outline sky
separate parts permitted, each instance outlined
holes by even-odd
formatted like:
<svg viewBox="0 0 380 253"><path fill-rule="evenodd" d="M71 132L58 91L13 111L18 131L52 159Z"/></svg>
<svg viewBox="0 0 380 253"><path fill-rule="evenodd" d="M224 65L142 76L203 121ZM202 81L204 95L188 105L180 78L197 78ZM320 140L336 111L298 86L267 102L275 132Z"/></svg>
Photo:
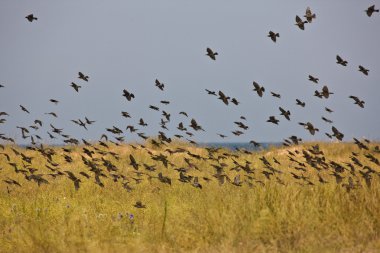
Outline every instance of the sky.
<svg viewBox="0 0 380 253"><path fill-rule="evenodd" d="M7 121L0 125L0 132L23 144L20 130L16 126L29 127L38 118L45 124L36 131L30 129L32 135L37 134L42 137L44 143L59 142L64 139L50 140L46 131L51 132L50 123L76 139L98 140L107 128L117 127L123 130L127 141L141 140L136 134L125 131L126 125L133 125L148 136L156 136L160 130L168 136L179 134L198 142L246 142L253 140L260 142L279 142L294 134L305 140L329 140L324 133L331 133L332 125L345 134L344 140L351 141L353 137L380 140L380 119L378 111L380 107L380 33L380 14L375 12L370 18L363 11L376 2L351 0L321 1L292 0L288 1L215 1L148 0L132 1L69 0L65 1L21 0L1 0L0 5L0 83L6 87L0 89L0 111L6 112L11 116L0 116ZM317 18L302 31L295 24L296 14L303 18L308 5ZM183 122L188 129L192 117L206 130L195 132L191 138L177 129L178 123ZM237 106L231 104L227 106L215 96L207 95L205 89L224 92L227 96L234 97L241 103ZM313 96L315 90L321 90L326 84L333 93L327 100ZM314 137L297 123L309 121L320 130ZM171 121L167 123L168 131L159 127L162 109L171 114ZM97 121L85 129L70 121L85 118ZM239 136L234 136L231 131L239 130L234 121L241 121L250 128ZM266 88L261 99L253 90L253 80ZM355 105L349 95L354 95L365 101L365 109ZM207 46L218 52L215 62L205 55ZM122 96L124 88L136 95L134 100L128 101ZM291 122L280 115L279 106L291 112ZM279 32L280 36L275 44L267 36L269 31ZM336 54L348 61L347 67L336 64ZM89 83L77 78L79 70L89 76ZM159 90L155 85L155 78L166 84L164 91ZM368 77L358 71L359 64L370 70ZM319 85L308 81L309 74L320 78ZM70 87L71 81L83 87L77 93ZM280 120L279 125L266 122L271 115ZM32 13L39 19L30 23L25 17ZM306 102L305 108L296 105L296 98ZM122 118L121 111L128 111L133 118ZM145 127L137 125L140 118L149 124ZM270 91L282 94L280 99L271 96ZM159 106L160 112L149 109L149 105ZM322 116L332 120L333 124L324 123ZM19 105L25 106L31 114L21 111ZM55 99L61 101L56 106L48 100ZM221 139L216 133L226 134L229 138ZM44 113L56 112L58 119ZM169 105L160 104L161 99L170 101ZM325 112L324 107L332 108L333 113ZM181 110L187 112L188 118L179 114ZM243 115L247 120L240 120Z"/></svg>

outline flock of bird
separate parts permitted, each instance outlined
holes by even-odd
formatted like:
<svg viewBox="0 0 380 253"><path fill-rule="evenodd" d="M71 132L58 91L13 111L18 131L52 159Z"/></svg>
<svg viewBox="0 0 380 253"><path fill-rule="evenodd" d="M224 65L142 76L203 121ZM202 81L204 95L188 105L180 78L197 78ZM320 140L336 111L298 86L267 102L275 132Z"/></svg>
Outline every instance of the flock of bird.
<svg viewBox="0 0 380 253"><path fill-rule="evenodd" d="M13 154L4 153L7 143L16 144L16 140L0 132L0 138L3 142L0 147L3 151L0 155L1 162L0 173L7 165L17 173L23 175L26 180L34 182L40 185L49 183L48 177L54 178L65 177L73 182L75 189L78 190L82 181L93 179L96 184L104 188L103 178L110 178L115 182L122 182L123 187L129 191L133 190L131 182L140 183L144 176L151 180L156 179L165 184L171 185L173 179L163 174L159 167L170 168L178 172L178 180L182 183L188 183L197 188L202 189L202 184L210 182L214 177L220 185L228 182L235 186L265 184L265 182L254 176L258 169L253 167L247 156L252 155L252 151L238 149L237 152L227 152L223 149L206 147L208 155L203 156L192 152L185 148L171 148L172 137L166 135L167 123L171 121L171 114L155 105L149 105L150 110L163 113L159 125L162 129L158 134L158 138L149 138L141 129L149 125L142 117L138 121L138 126L128 125L125 130L115 126L106 129L98 142L92 143L84 139L80 140L64 133L64 129L55 127L52 123L46 123L51 127L47 132L50 139L60 138L67 146L56 148L44 147L43 138L35 132L47 124L39 119L35 119L31 126L17 126L24 140L29 140L30 144L24 149L16 149L11 147ZM358 181L354 182L358 171L369 187L373 174L380 175L379 171L359 161L359 154L353 151L349 161L343 164L332 161L325 157L323 152L317 144L310 149L299 149L288 150L288 159L299 173L291 172L292 177L304 185L313 185L317 183L327 183L326 179L322 178L320 171L329 171L339 185L344 180L342 173L348 171L347 182L342 184L349 190L354 189ZM125 140L124 135L128 132L136 134L154 148L159 147L161 151L150 148L143 144L129 145L134 151L139 150L149 155L153 164L136 160L132 153L126 158L112 151L112 146L120 146ZM189 117L189 113L183 111L178 114L188 121L188 125L181 121L177 128L180 132L173 136L179 139L185 139L191 143L198 144L190 138L197 132L206 130L193 118ZM281 163L274 157L272 162L264 156L260 158L263 168L260 173L267 179L275 178L278 183L284 184L280 176L283 172L275 167ZM380 153L379 147L369 147L370 140L361 141L354 138L355 143L359 149L364 151L365 159L376 166L380 166L379 160L374 155ZM89 171L82 171L76 175L68 169L75 160L73 148L69 145L79 145L81 161ZM302 30L316 19L316 14L308 7L305 12L304 19L297 15L295 19L295 25ZM227 106L231 103L237 107L240 103L237 98L228 96L222 91L213 91L205 88L208 95L213 96L222 101ZM196 164L202 161L208 161L215 174L201 177L190 175L191 171L199 171L203 170ZM249 128L245 116L240 116L240 120L233 123L239 128L230 132L237 136L244 134ZM136 177L124 175L115 163L124 159L128 160L128 167L132 169ZM92 125L97 123L93 120L85 118L71 120L74 124L87 130ZM327 99L334 94L326 85L320 90L315 90L314 96L321 99ZM50 173L43 173L33 165L34 157L30 153L43 158L45 167ZM342 141L345 135L332 125L330 133L325 133L328 137ZM284 139L283 145L289 147L300 144L302 139L294 135ZM266 91L265 87L253 80L252 89L260 98L265 96ZM298 122L304 128L313 136L320 130L310 122ZM293 114L289 110L279 107L279 115L289 122ZM11 178L2 180L10 187L20 187L23 183ZM129 102L135 99L135 94L125 88L121 95ZM303 173L314 168L318 176L318 181L314 182ZM216 61L219 53L210 48L206 48L206 54L211 60ZM180 165L172 163L171 156L179 153L183 155L183 161ZM268 37L276 44L281 34L269 30ZM364 108L365 102L356 96L352 95L348 99L352 99L357 106ZM78 82L89 82L90 76L78 71ZM244 173L244 180L240 174L232 178L228 177L227 169ZM159 90L164 91L166 87L164 83L157 79L153 82ZM5 124L9 113L0 111L0 124ZM78 93L82 87L82 83L71 82L70 86ZM275 115L270 115L267 122L278 125L280 121ZM336 63L343 66L347 66L348 62L336 54ZM373 4L365 12L370 17L378 11ZM360 64L357 70L365 75L369 76L369 70ZM315 84L319 84L319 78L309 75L308 80ZM30 115L32 110L21 104L19 109ZM39 19L31 14L25 17L30 23ZM121 116L125 118L132 118L130 112L122 111ZM277 99L281 99L281 94L271 91L271 96ZM296 105L305 107L306 103L296 98ZM134 207L138 208L146 208L139 200ZM322 120L329 124L334 122L322 115ZM256 147L261 146L258 142L251 139L250 143ZM56 99L49 99L52 104L57 105L61 102ZM54 112L45 113L57 119L58 115ZM160 103L164 106L171 102L163 99ZM223 133L216 133L223 139L229 137ZM238 162L240 156L244 156L244 164ZM325 107L326 112L333 113L332 109ZM20 160L24 167L20 167ZM156 176L155 171L160 171ZM0 88L6 88L3 84Z"/></svg>

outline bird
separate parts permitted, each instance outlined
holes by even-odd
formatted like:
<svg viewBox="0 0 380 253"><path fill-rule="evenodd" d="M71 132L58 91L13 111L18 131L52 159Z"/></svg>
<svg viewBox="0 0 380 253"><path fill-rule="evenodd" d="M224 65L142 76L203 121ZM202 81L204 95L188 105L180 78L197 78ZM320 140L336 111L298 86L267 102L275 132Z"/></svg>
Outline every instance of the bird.
<svg viewBox="0 0 380 253"><path fill-rule="evenodd" d="M38 20L38 18L33 15L35 14L30 14L25 17L29 22L33 22L34 20Z"/></svg>
<svg viewBox="0 0 380 253"><path fill-rule="evenodd" d="M369 72L369 69L367 69L364 67L360 65L359 66L359 71L363 73L364 75L368 76Z"/></svg>
<svg viewBox="0 0 380 253"><path fill-rule="evenodd" d="M212 95L217 96L215 91L210 91L212 90L205 89L208 94L208 95Z"/></svg>
<svg viewBox="0 0 380 253"><path fill-rule="evenodd" d="M279 120L274 117L276 116L270 116L268 120L266 121L277 125L278 125Z"/></svg>
<svg viewBox="0 0 380 253"><path fill-rule="evenodd" d="M333 121L326 118L322 116L322 120L323 120L328 123L333 123Z"/></svg>
<svg viewBox="0 0 380 253"><path fill-rule="evenodd" d="M296 99L296 104L302 107L305 107L306 103L301 101L298 99Z"/></svg>
<svg viewBox="0 0 380 253"><path fill-rule="evenodd" d="M318 84L319 78L314 77L311 75L309 75L309 80L317 84Z"/></svg>
<svg viewBox="0 0 380 253"><path fill-rule="evenodd" d="M296 25L302 30L304 30L304 24L308 22L306 21L304 21L297 15L295 19L296 20L296 24L294 25Z"/></svg>
<svg viewBox="0 0 380 253"><path fill-rule="evenodd" d="M337 62L335 63L342 65L343 66L347 66L348 62L347 61L342 59L339 55L336 55L336 58Z"/></svg>
<svg viewBox="0 0 380 253"><path fill-rule="evenodd" d="M276 38L281 36L278 34L280 33L276 33L272 31L269 31L268 37L270 37L273 42L276 42Z"/></svg>
<svg viewBox="0 0 380 253"><path fill-rule="evenodd" d="M125 89L123 89L123 95L121 96L123 96L129 101L133 100L131 99L136 97L134 95L134 94L129 92Z"/></svg>
<svg viewBox="0 0 380 253"><path fill-rule="evenodd" d="M146 204L145 206L141 201L136 201L136 204L135 202L134 207L139 208L146 208Z"/></svg>
<svg viewBox="0 0 380 253"><path fill-rule="evenodd" d="M50 99L49 101L57 105L59 102L58 100L54 99Z"/></svg>
<svg viewBox="0 0 380 253"><path fill-rule="evenodd" d="M164 89L165 84L160 82L157 78L155 81L155 86L156 86L161 90L163 91Z"/></svg>
<svg viewBox="0 0 380 253"><path fill-rule="evenodd" d="M277 98L281 98L281 95L277 93L271 91L271 94L272 96Z"/></svg>
<svg viewBox="0 0 380 253"><path fill-rule="evenodd" d="M254 91L256 91L260 98L261 96L262 98L264 91L265 93L265 89L264 87L259 85L257 82L253 81Z"/></svg>
<svg viewBox="0 0 380 253"><path fill-rule="evenodd" d="M228 105L229 102L227 101L231 98L229 97L228 97L221 91L218 92L219 97L218 99L222 100L224 104Z"/></svg>
<svg viewBox="0 0 380 253"><path fill-rule="evenodd" d="M319 131L319 129L314 127L312 123L309 122L305 123L299 122L299 125L304 126L305 129L309 131L311 135L315 135L315 132Z"/></svg>
<svg viewBox="0 0 380 253"><path fill-rule="evenodd" d="M19 105L22 111L26 112L26 113L30 114L30 113L24 106L20 105Z"/></svg>
<svg viewBox="0 0 380 253"><path fill-rule="evenodd" d="M289 122L290 118L289 116L291 115L291 114L289 110L287 111L285 110L281 107L279 107L279 109L281 112L280 116L281 115L283 115Z"/></svg>
<svg viewBox="0 0 380 253"><path fill-rule="evenodd" d="M354 96L353 97L352 95L348 97L352 99L355 101L355 105L356 103L359 107L364 108L365 101L360 100L358 97Z"/></svg>
<svg viewBox="0 0 380 253"><path fill-rule="evenodd" d="M329 109L331 108L325 107L325 111L329 112L330 113L334 112L332 111L334 110Z"/></svg>
<svg viewBox="0 0 380 253"><path fill-rule="evenodd" d="M88 82L89 76L85 75L81 72L78 72L78 76L79 74L78 78L83 80L87 82Z"/></svg>
<svg viewBox="0 0 380 253"><path fill-rule="evenodd" d="M231 104L232 102L233 104L238 105L240 103L236 98L232 98L231 100Z"/></svg>
<svg viewBox="0 0 380 253"><path fill-rule="evenodd" d="M330 97L328 96L335 93L329 92L328 86L327 88L326 84L325 86L323 86L321 95L325 98L326 98L326 99Z"/></svg>
<svg viewBox="0 0 380 253"><path fill-rule="evenodd" d="M371 5L373 6L368 7L367 11L366 9L365 11L368 17L371 17L374 12L379 12L379 9L375 9L375 5Z"/></svg>
<svg viewBox="0 0 380 253"><path fill-rule="evenodd" d="M339 131L336 127L332 126L333 135L331 136L335 136L338 140L342 141L342 140L344 136L344 134Z"/></svg>
<svg viewBox="0 0 380 253"><path fill-rule="evenodd" d="M5 86L1 84L0 83L0 88L4 88Z"/></svg>
<svg viewBox="0 0 380 253"><path fill-rule="evenodd" d="M213 52L213 50L209 48L206 49L207 53L206 55L210 57L211 59L215 61L216 59L216 57L215 56L219 54L217 52Z"/></svg>
<svg viewBox="0 0 380 253"><path fill-rule="evenodd" d="M311 11L310 7L307 7L304 17L307 19L308 23L312 23L312 20L316 18L316 14Z"/></svg>
<svg viewBox="0 0 380 253"><path fill-rule="evenodd" d="M74 88L76 92L79 92L79 89L82 87L78 85L73 82L72 82L70 86Z"/></svg>

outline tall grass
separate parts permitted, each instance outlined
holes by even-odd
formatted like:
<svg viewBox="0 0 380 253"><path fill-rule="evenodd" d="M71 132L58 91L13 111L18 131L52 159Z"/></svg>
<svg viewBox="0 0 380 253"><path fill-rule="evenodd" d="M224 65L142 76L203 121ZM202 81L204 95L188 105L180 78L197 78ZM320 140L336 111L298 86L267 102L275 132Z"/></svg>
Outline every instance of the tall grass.
<svg viewBox="0 0 380 253"><path fill-rule="evenodd" d="M125 175L127 179L114 182L105 168L103 173L108 177L101 177L104 187L96 186L94 178L81 159L81 147L72 147L73 163L64 162L60 148L54 148L58 154L53 157L61 171L70 170L81 179L80 189L76 192L73 182L65 176L53 178L46 174L52 173L45 166L46 160L35 151L16 149L34 158L31 167L39 170L34 174L42 174L50 183L39 186L34 182L27 181L21 173L16 173L4 156L0 156L0 252L380 252L380 191L379 174L373 174L370 188L357 170L353 175L348 169L341 173L344 181L337 185L331 169L319 172L328 183L322 184L318 182L317 171L308 165L306 173L295 170L295 164L289 161L287 149L275 148L250 154L219 150L216 155L237 154L238 158L228 157L219 161L227 164L225 171L231 180L239 173L243 182L242 186L235 186L227 181L221 186L213 175L216 171L210 164L219 164L215 161L191 159L198 169L192 167L186 175L198 176L202 189L180 182L178 172L174 168L190 168L183 158L190 156L185 153L176 153L170 156L163 148L156 148L147 144L146 149L140 148L134 149L129 146L111 146L110 150L120 155L119 161L110 155L104 156L118 167L117 173ZM352 151L358 152L360 161L379 172L379 167L364 157L368 151L359 150L355 145L347 143L332 144L320 143L326 159L340 163L349 162ZM274 156L282 164L273 166L282 172L268 179L261 173L265 168L260 160L263 155L270 161ZM133 154L138 163L157 164L155 172L149 172L141 165L138 172L145 173L139 176L129 164L129 154ZM173 150L180 147L203 157L208 157L207 150L175 142L169 149ZM254 171L251 181L243 170L229 170L234 166L232 158L243 165L249 160ZM163 167L162 163L152 160L147 150L155 154L163 152L175 166ZM15 155L8 145L4 151L21 168L25 167L20 157ZM173 180L171 185L161 183L156 177L159 172ZM309 185L302 180L295 179L290 172L307 177L314 185ZM356 187L348 192L346 185L349 177L353 178ZM288 149L295 151L309 148L316 143L310 143ZM9 178L16 180L22 187L7 184L3 181ZM127 191L122 185L123 181L130 181L131 191ZM141 201L147 208L134 208L136 201ZM90 180L80 175L81 170L91 175ZM295 157L300 161L304 161L300 153ZM102 158L97 153L93 158ZM208 183L203 177L211 179Z"/></svg>

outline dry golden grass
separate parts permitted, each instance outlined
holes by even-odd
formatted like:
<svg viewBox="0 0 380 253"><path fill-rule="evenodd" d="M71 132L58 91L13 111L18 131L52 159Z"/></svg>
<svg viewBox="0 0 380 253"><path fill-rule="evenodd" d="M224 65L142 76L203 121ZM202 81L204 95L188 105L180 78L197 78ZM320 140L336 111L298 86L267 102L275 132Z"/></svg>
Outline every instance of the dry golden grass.
<svg viewBox="0 0 380 253"><path fill-rule="evenodd" d="M208 157L207 149L176 143L164 148L157 148L147 144L146 148L112 145L108 150L120 155L118 160L109 154L104 157L119 169L111 173L104 168L101 160L97 162L106 177L100 177L104 187L95 184L94 174L83 164L81 156L91 159L81 151L83 147L71 147L73 162L64 162L62 147L52 147L56 153L52 158L60 171L71 171L81 180L80 189L76 191L73 183L66 175L54 178L46 174L53 173L45 167L46 159L39 152L15 147L20 153L34 157L30 166L38 170L33 174L42 174L50 183L37 186L36 182L26 180L22 173L16 173L4 155L0 155L0 252L380 252L380 199L379 166L368 160L364 155L370 153L379 158L377 153L359 149L352 143L319 143L327 162L333 161L343 165L347 169L340 174L343 178L342 183L337 184L331 167L318 171L307 164L305 173L294 169L298 164L289 161L287 149L293 152L310 148L315 142L289 148L273 148L249 154L220 150L214 156L224 155L218 162L227 164L224 171L232 181L236 175L240 175L243 182L241 188L226 181L222 186L214 176L215 170L210 164L218 164L216 160L204 159L198 160L183 152L170 155L165 149L181 148L203 157ZM369 166L377 172L372 174L371 187L367 186L359 171L364 169L357 167L353 174L343 162L350 162L351 151L357 152L363 166ZM189 168L183 157L189 158L198 169L190 168L186 175L198 176L202 190L179 181L179 173L174 168ZM262 155L266 157L273 167L281 172L268 179L261 172L267 170L259 159ZM2 152L8 154L19 169L27 169L28 165L7 146ZM153 161L147 151L157 154L164 153L175 166L164 167L161 162ZM242 165L249 161L254 172L250 180L244 170L230 170L235 167L232 158ZM131 153L140 165L141 176L129 165ZM156 177L159 172L172 179L171 185L161 183ZM143 162L150 165L157 164L155 172L144 170ZM15 179L22 187L7 184L2 180ZM125 175L115 183L109 174ZM146 208L134 208L135 201L142 201ZM301 151L295 157L298 161L306 163ZM351 176L355 187L348 191L348 181ZM294 178L290 172L304 176L306 180ZM318 180L318 173L329 183L322 184ZM126 181L133 190L128 191L122 186ZM85 171L91 178L87 179L78 173ZM273 162L273 156L282 164L278 165ZM94 158L102 158L100 154L94 154ZM96 144L97 149L107 150ZM373 151L374 143L369 148Z"/></svg>

